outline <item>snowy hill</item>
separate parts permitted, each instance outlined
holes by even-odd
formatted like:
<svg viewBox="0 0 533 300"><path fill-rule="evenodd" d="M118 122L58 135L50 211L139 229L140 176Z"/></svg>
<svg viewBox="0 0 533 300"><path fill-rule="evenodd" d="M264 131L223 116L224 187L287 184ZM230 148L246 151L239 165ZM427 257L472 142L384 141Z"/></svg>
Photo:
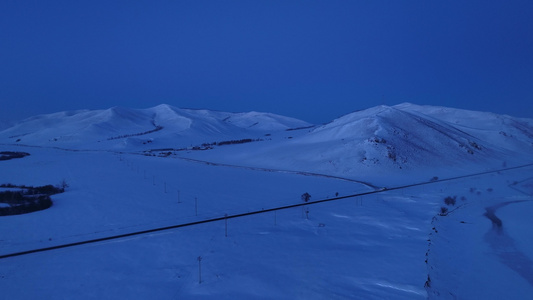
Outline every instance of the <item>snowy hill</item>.
<svg viewBox="0 0 533 300"><path fill-rule="evenodd" d="M186 146L216 139L235 139L255 136L260 132L275 130L283 130L295 127L310 126L305 122L291 118L265 113L252 112L246 113L230 113L205 110L181 109L166 105L160 105L149 109L132 109L116 107L105 110L62 112L53 114L36 116L22 121L16 125L0 132L0 141L7 143L16 143L28 145L67 147L73 147L85 149L103 149L118 148L128 146L139 146L148 141L153 142L162 147L175 147Z"/></svg>
<svg viewBox="0 0 533 300"><path fill-rule="evenodd" d="M285 168L355 178L360 178L361 173L371 172L380 176L386 174L425 170L432 169L464 169L458 171L477 170L504 166L532 160L533 146L533 120L516 118L489 113L470 111L439 107L421 106L406 103L390 107L380 106L348 114L322 126L306 130L282 142L268 145L244 145L242 151L229 150L225 152L221 149L208 159L217 161L275 168Z"/></svg>
<svg viewBox="0 0 533 300"><path fill-rule="evenodd" d="M468 170L481 170L515 164L524 160L528 160L533 152L533 120L516 118L489 113L403 103L395 106L379 106L348 114L321 126L313 126L300 120L267 113L250 112L246 113L232 113L204 110L181 109L167 105L161 105L146 109L131 109L115 107L107 110L64 112L30 118L0 132L0 143L50 147L101 150L147 151L165 149L165 153L220 163L311 172L360 179L361 173L371 172L379 177L390 172L394 173L431 168L449 170L468 166ZM261 141L228 147L211 147L223 141ZM191 149L211 150L206 153L195 151L182 152Z"/></svg>
<svg viewBox="0 0 533 300"><path fill-rule="evenodd" d="M105 110L64 112L30 118L0 132L0 143L88 150L118 150L157 154L159 150L164 150L165 155L174 155L213 162L246 166L312 172L361 180L361 174L380 177L385 174L407 174L411 171L427 170L426 176L434 176L438 173L448 173L488 169L516 164L530 159L533 152L533 120L482 112L469 111L443 107L421 106L406 103L394 106L379 106L348 114L321 126L313 126L303 121L272 114L255 112L233 113L204 110L182 109L166 105L145 109L131 109L116 107ZM232 147L216 147L221 143ZM443 170L432 174L429 170Z"/></svg>
<svg viewBox="0 0 533 300"><path fill-rule="evenodd" d="M338 142L337 147L352 150L350 154L354 160L366 165L379 164L392 164L399 168L462 164L466 161L485 163L489 161L512 159L513 155L519 154L526 157L533 152L533 120L523 120L510 117L477 112L403 104L391 107L381 106L347 115L314 130L300 141L305 144L313 144ZM333 149L333 154L327 158L333 162L346 155L337 155ZM438 111L447 111L441 115Z"/></svg>
<svg viewBox="0 0 533 300"><path fill-rule="evenodd" d="M53 206L29 213L0 216L0 288L4 299L425 299L528 299L533 293L533 239L530 216L533 209L533 121L488 113L407 104L381 106L348 114L322 126L268 113L232 113L177 108L163 105L147 109L112 108L108 110L63 112L30 118L0 132L0 193L9 191L0 203L0 211L11 210L14 192L37 186L68 184L64 193L51 195ZM33 195L27 195L24 205L31 205ZM303 193L311 195L310 201L304 202Z"/></svg>

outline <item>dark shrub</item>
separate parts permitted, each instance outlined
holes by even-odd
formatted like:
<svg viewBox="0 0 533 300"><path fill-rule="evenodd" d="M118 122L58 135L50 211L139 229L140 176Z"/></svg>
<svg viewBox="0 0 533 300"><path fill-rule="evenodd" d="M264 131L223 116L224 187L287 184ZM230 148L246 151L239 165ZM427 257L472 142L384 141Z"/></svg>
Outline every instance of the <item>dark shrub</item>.
<svg viewBox="0 0 533 300"><path fill-rule="evenodd" d="M7 184L1 185L4 187L14 187L24 189L26 191L8 191L0 192L0 202L10 205L6 207L0 207L0 216L24 214L46 209L53 205L50 195L64 192L65 187L69 186L64 180L58 188L51 185L47 185L39 187L26 186L22 185L18 186Z"/></svg>
<svg viewBox="0 0 533 300"><path fill-rule="evenodd" d="M310 200L311 196L310 194L306 192L307 193L305 193L301 195L301 199L305 202L308 202Z"/></svg>
<svg viewBox="0 0 533 300"><path fill-rule="evenodd" d="M449 196L445 198L444 201L446 205L455 205L456 201L456 196L451 197Z"/></svg>
<svg viewBox="0 0 533 300"><path fill-rule="evenodd" d="M440 210L440 215L443 216L447 215L448 211L448 208L446 207L441 207Z"/></svg>

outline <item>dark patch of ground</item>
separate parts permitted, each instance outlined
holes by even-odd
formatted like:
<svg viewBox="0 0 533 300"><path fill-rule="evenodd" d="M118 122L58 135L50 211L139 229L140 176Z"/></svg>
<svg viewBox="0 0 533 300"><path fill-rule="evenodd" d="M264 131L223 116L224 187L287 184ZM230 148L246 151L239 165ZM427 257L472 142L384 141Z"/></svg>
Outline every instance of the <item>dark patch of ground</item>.
<svg viewBox="0 0 533 300"><path fill-rule="evenodd" d="M0 154L0 161L14 159L18 158L22 158L26 156L28 156L31 154L24 152L5 151L1 151Z"/></svg>

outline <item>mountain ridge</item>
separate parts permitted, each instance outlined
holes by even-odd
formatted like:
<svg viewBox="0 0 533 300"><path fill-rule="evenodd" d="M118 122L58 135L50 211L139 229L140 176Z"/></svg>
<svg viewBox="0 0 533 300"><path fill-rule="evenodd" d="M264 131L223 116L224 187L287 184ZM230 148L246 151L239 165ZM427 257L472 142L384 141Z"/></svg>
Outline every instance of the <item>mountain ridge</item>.
<svg viewBox="0 0 533 300"><path fill-rule="evenodd" d="M251 112L245 113L230 113L205 110L182 109L163 104L151 108L143 109L134 109L119 107L114 107L104 110L82 110L61 112L30 117L9 128L0 131L0 139L7 140L6 143L23 143L42 146L66 142L67 146L82 147L86 146L95 147L94 143L111 139L122 136L126 138L143 135L142 133L153 133L161 138L161 131L157 135L155 129L166 128L166 135L175 136L174 140L180 137L190 143L203 141L202 136L211 138L218 135L225 137L245 136L252 131L282 130L294 127L311 125L306 122L291 118L268 113Z"/></svg>
<svg viewBox="0 0 533 300"><path fill-rule="evenodd" d="M387 174L407 174L408 170L433 169L475 168L481 170L516 164L526 161L530 163L533 150L533 140L528 133L533 131L530 120L517 119L507 116L446 108L449 113L455 113L458 119L464 120L462 126L455 125L450 115L445 120L438 118L436 111L444 108L424 107L411 104L402 104L397 106L379 106L351 113L340 117L326 124L303 131L280 142L266 145L243 145L239 150L219 149L211 155L205 153L188 155L198 158L207 157L207 160L235 164L245 164L250 166L315 172L319 173L360 179L361 174L380 172ZM468 129L469 118L478 118L473 129Z"/></svg>
<svg viewBox="0 0 533 300"><path fill-rule="evenodd" d="M102 110L83 110L36 116L25 120L10 128L0 131L0 142L4 144L18 144L91 150L114 150L143 152L153 149L174 149L187 150L170 154L216 162L323 173L331 175L353 177L363 171L377 168L385 172L433 167L455 167L464 165L499 166L529 160L533 149L533 119L516 118L492 113L471 111L445 107L421 106L409 103L403 103L392 106L378 106L346 114L323 125L317 126L292 118L268 113L254 112L232 113L202 109L184 109L164 104L145 109L133 109L118 107ZM231 147L212 147L223 141L233 141ZM262 141L241 145L241 141Z"/></svg>

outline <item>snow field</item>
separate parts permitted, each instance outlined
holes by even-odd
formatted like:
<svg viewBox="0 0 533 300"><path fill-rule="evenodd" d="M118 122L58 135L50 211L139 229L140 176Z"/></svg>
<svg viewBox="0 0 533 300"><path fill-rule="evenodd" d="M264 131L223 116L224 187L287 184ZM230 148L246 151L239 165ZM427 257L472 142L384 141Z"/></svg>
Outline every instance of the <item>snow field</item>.
<svg viewBox="0 0 533 300"><path fill-rule="evenodd" d="M144 299L149 296L164 299L193 299L197 297L218 299L243 298L315 299L326 297L333 299L381 299L391 297L399 299L424 299L425 292L420 283L425 277L425 265L417 258L424 254L427 231L417 221L403 219L403 213L378 199L363 199L362 207L356 200L348 199L333 203L327 203L309 206L309 219L297 208L260 215L228 220L228 237L225 237L225 227L222 221L150 235L12 258L4 262L2 270L5 279L2 283L15 282L30 284L22 289L7 289L7 296L30 298L38 296L52 299L80 295L85 299L106 299L117 298ZM202 256L202 284L198 283L197 256ZM382 221L376 214L387 215ZM43 270L38 272L28 270Z"/></svg>
<svg viewBox="0 0 533 300"><path fill-rule="evenodd" d="M458 198L456 208L445 216L436 216L431 225L436 229L431 232L428 262L428 269L431 280L431 286L428 292L429 299L524 299L533 294L531 265L532 239L527 224L531 224L526 216L531 213L532 195L527 195L509 187L509 184L530 175L532 171L532 167L525 169L475 177L463 182L456 182L452 189L463 194L467 198L464 202ZM503 228L499 229L485 216L486 208L503 203L523 200L527 202L513 203L496 210L496 215L503 223ZM517 272L516 265L527 272ZM513 267L508 264L509 260L516 263Z"/></svg>
<svg viewBox="0 0 533 300"><path fill-rule="evenodd" d="M441 179L531 163L531 120L475 112L404 104L391 107L378 107L346 115L323 126L290 131L284 129L310 125L290 118L255 112L238 114L198 110L185 110L163 105L144 110L114 108L103 111L66 112L32 118L0 133L3 148L32 153L27 157L0 162L0 183L32 185L58 184L64 179L70 186L65 193L52 196L54 204L50 209L23 215L0 217L0 255L186 223L301 203L300 195L308 191L312 201L388 188L380 193L229 219L213 222L153 233L2 259L0 263L0 290L6 299L425 299L524 299L532 296L533 252L530 225L533 167L523 168L394 190L395 186ZM243 138L264 139L253 143L222 146L203 151L172 151L169 157L143 156L143 150L163 148L174 149ZM444 198L457 195L455 206L445 206ZM438 215L443 206L450 210L446 216ZM198 256L201 260L201 282Z"/></svg>
<svg viewBox="0 0 533 300"><path fill-rule="evenodd" d="M144 299L150 295L163 299L190 298L201 296L207 298L278 298L283 299L306 298L344 298L376 299L393 296L399 299L424 298L425 292L420 283L425 277L424 263L416 258L424 254L428 223L427 216L434 208L434 204L394 194L388 196L374 195L320 204L228 220L228 238L223 221L148 235L4 259L0 267L1 287L9 298L66 298L102 299L121 298ZM2 175L14 183L45 184L40 177L55 182L65 178L70 185L66 193L54 196L54 206L48 210L0 219L4 225L2 254L149 228L232 213L300 202L301 191L307 191L314 197L368 191L367 187L350 182L307 176L204 165L170 158L160 158L102 152L72 152L35 148L27 161L19 160L16 167L22 174L35 173L35 179L20 176ZM168 186L183 183L183 203L178 204L174 195L165 194L160 183L168 179ZM196 190L204 201L198 216L194 215L190 197ZM203 256L203 282L198 285L197 256ZM157 174L155 187L151 178L144 179L144 172L137 172L136 166L147 170L147 174ZM422 213L415 213L407 218L405 204ZM402 206L394 201L406 202Z"/></svg>
<svg viewBox="0 0 533 300"><path fill-rule="evenodd" d="M404 299L447 298L446 292L461 296L498 295L495 291L507 291L501 286L512 287L513 295L523 295L531 290L517 274L493 257L483 235L493 226L483 215L483 207L505 200L523 199L526 195L507 186L512 182L525 180L532 169L505 172L340 200L228 220L228 237L222 221L122 239L4 259L0 265L0 286L7 298L145 299L150 296L165 299L250 299L388 299ZM54 206L47 210L30 214L0 218L3 233L2 254L179 223L301 202L299 197L304 190L317 198L369 191L367 187L356 183L333 179L194 163L171 157L162 158L104 152L74 152L36 148L24 159L10 161L21 173L3 174L1 179L23 184L46 184L42 178L55 182L65 179L71 184L66 193L54 196ZM508 229L523 253L529 253L528 242L517 228L526 220L519 218ZM439 211L445 197L458 195L456 210L432 223L432 219ZM201 201L197 217L191 199L197 193ZM183 193L181 203L169 191L179 186ZM198 256L202 256L202 284L198 282ZM432 284L428 295L423 287L429 272ZM482 289L487 282L494 282L493 289ZM167 182L168 192L164 193L162 182ZM428 265L424 262L429 248ZM151 174L157 174L155 183ZM432 231L434 225L439 232Z"/></svg>
<svg viewBox="0 0 533 300"><path fill-rule="evenodd" d="M225 168L167 158L150 157L104 152L75 152L35 148L27 161L19 160L14 173L0 175L2 182L31 185L57 184L64 178L69 184L68 192L54 196L54 209L26 215L10 216L0 219L10 229L2 235L4 239L12 242L2 247L11 247L5 251L20 251L25 248L40 247L109 235L183 223L221 216L299 203L301 194L308 191L315 198L333 197L337 192L344 195L369 190L364 186L356 183L331 180L291 174L280 174L235 168Z"/></svg>

